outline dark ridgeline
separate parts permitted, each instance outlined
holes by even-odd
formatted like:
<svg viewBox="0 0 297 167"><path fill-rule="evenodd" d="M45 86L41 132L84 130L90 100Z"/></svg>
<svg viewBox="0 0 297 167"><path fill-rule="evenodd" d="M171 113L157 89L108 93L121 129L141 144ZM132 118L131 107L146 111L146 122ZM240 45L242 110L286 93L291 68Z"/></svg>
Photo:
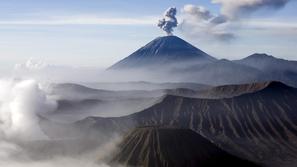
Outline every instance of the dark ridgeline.
<svg viewBox="0 0 297 167"><path fill-rule="evenodd" d="M246 167L257 167L258 165L252 163L234 156L224 151L209 141L192 130L186 129L156 127L155 127L140 127L142 128L137 128L126 135L123 140L119 145L119 149L116 151L115 155L111 161L111 164L117 164L134 167L209 167L224 166L231 167L235 166Z"/></svg>
<svg viewBox="0 0 297 167"><path fill-rule="evenodd" d="M270 166L288 166L297 160L297 147L296 143L297 139L297 90L279 82L270 82L270 83L253 84L251 89L255 89L255 93L250 90L250 92L237 96L238 90L234 97L218 99L191 98L169 95L165 97L158 103L140 112L126 116L117 118L104 118L92 117L75 123L83 132L87 129L94 129L105 132L112 131L124 132L139 126L151 125L174 126L191 129L204 136L211 141L219 145L225 150L241 157L247 158L255 162L260 162ZM241 89L245 91L250 87L245 84L242 89L240 86L235 86L236 90ZM218 90L225 90L221 86ZM230 86L227 91L230 91Z"/></svg>

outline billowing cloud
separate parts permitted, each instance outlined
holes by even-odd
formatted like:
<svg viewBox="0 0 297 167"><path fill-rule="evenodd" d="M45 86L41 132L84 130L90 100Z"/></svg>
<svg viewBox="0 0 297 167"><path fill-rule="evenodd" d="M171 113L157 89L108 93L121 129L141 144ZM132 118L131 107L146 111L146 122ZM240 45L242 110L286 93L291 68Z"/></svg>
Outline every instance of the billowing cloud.
<svg viewBox="0 0 297 167"><path fill-rule="evenodd" d="M56 140L49 137L44 133L44 129L41 128L41 122L44 121L45 115L56 111L57 107L57 102L55 98L48 93L48 91L44 85L34 80L0 79L0 150L0 166L11 167L50 167L55 166L59 167L66 166L80 167L78 166L101 167L110 167L104 163L105 159L116 147L116 145L121 138L118 136L114 136L108 141L100 144L103 144L95 147L88 152L79 152L78 158L74 152L69 151L66 142L58 146L62 150L58 149L53 153L48 149L44 152L44 148L48 148L48 144L53 147L57 147ZM87 143L89 141L87 137L85 137ZM83 145L80 140L79 143Z"/></svg>
<svg viewBox="0 0 297 167"><path fill-rule="evenodd" d="M183 21L180 26L181 30L187 35L192 36L190 37L207 38L215 39L224 40L222 41L230 40L234 38L234 34L229 31L229 28L231 23L227 17L223 15L216 15L212 13L204 7L200 6L191 5L189 4L190 5L185 5L183 9L182 10L183 17Z"/></svg>
<svg viewBox="0 0 297 167"><path fill-rule="evenodd" d="M164 17L163 18L159 20L158 24L158 28L159 27L167 33L167 35L172 35L173 29L173 28L177 27L178 23L176 18L177 10L175 7L170 7L172 8L167 9L164 14Z"/></svg>
<svg viewBox="0 0 297 167"><path fill-rule="evenodd" d="M50 99L42 89L40 85L33 80L17 81L10 80L12 81L1 80L0 83L0 87L3 89L0 93L0 104L1 102L0 111L0 133L4 135L5 138L16 138L25 140L29 138L32 139L42 139L47 138L39 127L39 115L44 113L51 112L55 110L57 105L55 100ZM0 138L1 141L1 135Z"/></svg>
<svg viewBox="0 0 297 167"><path fill-rule="evenodd" d="M281 8L285 6L290 0L213 0L210 2L221 5L221 12L217 14L213 13L207 9L201 6L197 6L190 4L184 6L182 10L183 18L180 28L184 34L191 37L209 39L217 39L223 41L228 41L236 37L236 31L244 26L240 26L242 20L246 20L249 18L247 16L258 10L265 9L272 9L276 10Z"/></svg>
<svg viewBox="0 0 297 167"><path fill-rule="evenodd" d="M199 20L208 20L212 18L213 17L214 17L210 11L205 8L201 6L187 5L185 5L183 9L183 11L191 15L196 17L198 21Z"/></svg>

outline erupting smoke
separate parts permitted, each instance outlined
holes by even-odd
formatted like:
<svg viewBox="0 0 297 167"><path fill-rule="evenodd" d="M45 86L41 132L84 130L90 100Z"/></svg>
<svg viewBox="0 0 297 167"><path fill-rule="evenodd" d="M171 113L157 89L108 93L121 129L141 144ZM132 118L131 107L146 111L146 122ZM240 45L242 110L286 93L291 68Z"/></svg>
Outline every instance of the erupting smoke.
<svg viewBox="0 0 297 167"><path fill-rule="evenodd" d="M175 17L177 13L177 9L174 7L170 7L172 8L167 9L164 14L164 16L160 21L159 19L158 27L159 27L167 33L167 35L173 35L172 32L173 32L173 28L177 27L178 23L176 17Z"/></svg>

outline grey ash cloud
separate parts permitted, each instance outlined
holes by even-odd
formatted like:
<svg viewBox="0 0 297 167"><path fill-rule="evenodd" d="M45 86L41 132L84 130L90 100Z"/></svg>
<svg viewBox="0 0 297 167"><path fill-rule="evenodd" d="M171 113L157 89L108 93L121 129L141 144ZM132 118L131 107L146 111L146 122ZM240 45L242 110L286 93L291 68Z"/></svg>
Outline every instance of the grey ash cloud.
<svg viewBox="0 0 297 167"><path fill-rule="evenodd" d="M283 7L292 0L212 0L211 2L215 4L219 4L221 7L220 12L217 14L213 13L204 7L191 4L185 5L182 10L183 19L180 25L180 28L183 33L188 36L194 38L212 39L222 41L229 41L236 38L236 32L244 26L239 26L242 19L248 19L248 16L259 10L266 10L268 9L272 11L281 9Z"/></svg>
<svg viewBox="0 0 297 167"><path fill-rule="evenodd" d="M221 5L221 13L233 19L239 17L246 14L250 14L258 10L265 9L269 9L276 10L281 8L285 6L290 0L212 0L213 3L216 3Z"/></svg>
<svg viewBox="0 0 297 167"><path fill-rule="evenodd" d="M182 10L183 18L180 28L181 29L183 33L192 37L205 38L216 39L224 41L227 41L235 38L235 35L231 32L229 31L230 21L226 16L219 14L221 15L216 15L207 9L201 6L197 6L189 4L190 5L185 5Z"/></svg>
<svg viewBox="0 0 297 167"><path fill-rule="evenodd" d="M175 7L171 7L165 11L163 18L159 20L158 24L158 28L159 27L167 33L167 35L174 35L172 34L173 32L173 28L177 27L178 23L177 18L176 20L177 9Z"/></svg>

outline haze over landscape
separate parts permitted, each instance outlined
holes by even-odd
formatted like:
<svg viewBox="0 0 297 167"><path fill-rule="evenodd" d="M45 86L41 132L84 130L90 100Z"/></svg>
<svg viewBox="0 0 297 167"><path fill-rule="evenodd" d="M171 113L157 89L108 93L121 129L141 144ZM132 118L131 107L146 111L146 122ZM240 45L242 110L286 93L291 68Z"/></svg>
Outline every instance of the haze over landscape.
<svg viewBox="0 0 297 167"><path fill-rule="evenodd" d="M88 1L52 0L54 1L13 0L0 3L1 12L0 23L1 44L0 80L0 166L9 167L29 166L48 167L56 166L119 167L203 167L230 166L257 167L296 167L297 161L297 80L296 38L297 28L296 11L297 3L292 0L208 0L158 1L140 2L135 0L119 1L115 0L107 1L94 0Z"/></svg>

